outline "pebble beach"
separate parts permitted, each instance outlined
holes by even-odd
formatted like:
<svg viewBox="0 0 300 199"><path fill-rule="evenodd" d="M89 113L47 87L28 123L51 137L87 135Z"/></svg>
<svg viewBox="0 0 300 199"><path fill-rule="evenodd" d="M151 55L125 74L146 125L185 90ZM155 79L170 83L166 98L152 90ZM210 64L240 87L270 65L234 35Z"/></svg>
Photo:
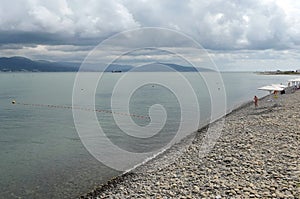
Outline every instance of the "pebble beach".
<svg viewBox="0 0 300 199"><path fill-rule="evenodd" d="M259 100L257 108L253 103L249 103L227 115L222 130L221 135L212 149L206 156L199 156L200 147L208 127L202 129L195 133L191 141L185 141L173 147L165 153L134 170L117 177L87 193L79 198L211 198L215 199L226 198L300 198L300 90L295 93L280 95L278 99L271 101L269 96ZM178 148L185 150L181 153L176 153Z"/></svg>

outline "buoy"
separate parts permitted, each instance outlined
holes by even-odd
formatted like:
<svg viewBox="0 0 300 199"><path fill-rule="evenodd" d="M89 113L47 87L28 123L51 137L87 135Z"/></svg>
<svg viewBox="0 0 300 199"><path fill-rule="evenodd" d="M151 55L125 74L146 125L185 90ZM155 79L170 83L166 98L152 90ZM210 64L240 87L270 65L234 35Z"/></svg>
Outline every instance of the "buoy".
<svg viewBox="0 0 300 199"><path fill-rule="evenodd" d="M17 102L14 100L13 99L12 104L15 104Z"/></svg>

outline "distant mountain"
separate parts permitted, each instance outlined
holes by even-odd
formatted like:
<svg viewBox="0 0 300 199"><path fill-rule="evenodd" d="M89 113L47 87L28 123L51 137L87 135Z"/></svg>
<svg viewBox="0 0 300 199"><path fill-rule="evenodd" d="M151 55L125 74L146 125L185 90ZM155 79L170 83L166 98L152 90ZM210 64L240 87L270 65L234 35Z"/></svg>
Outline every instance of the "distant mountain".
<svg viewBox="0 0 300 199"><path fill-rule="evenodd" d="M133 70L133 66L127 65L126 65L110 64L105 70L105 72L127 72L131 70L132 68Z"/></svg>
<svg viewBox="0 0 300 199"><path fill-rule="evenodd" d="M10 58L5 57L1 57L0 60L0 71L20 71L41 72L59 72L78 71L79 65L78 63L62 62L53 62L42 60L38 60L34 61L30 59L23 57L8 57Z"/></svg>
<svg viewBox="0 0 300 199"><path fill-rule="evenodd" d="M213 70L205 68L194 67L184 66L176 64L168 63L157 63L160 65L164 65L170 67L170 68L179 72L209 72L213 71Z"/></svg>
<svg viewBox="0 0 300 199"><path fill-rule="evenodd" d="M0 57L0 72L10 72L8 71L14 72L18 71L23 72L21 71L36 72L74 72L79 70L80 63L74 62L53 62L42 60L33 60L23 57L14 57ZM194 72L198 71L203 72L208 72L213 70L202 68L198 68L183 66L177 64L167 63L152 63L141 67L135 68L129 65L124 65L112 64L107 67L104 71L104 67L97 65L87 65L84 71L94 71L115 72L127 72L132 70L132 68L134 72L166 72L171 70L167 68L170 68L176 71L181 72Z"/></svg>
<svg viewBox="0 0 300 199"><path fill-rule="evenodd" d="M163 63L157 62L159 63L153 63L149 64L139 67L135 68L131 66L127 65L113 65L108 66L105 72L129 72L127 71L134 72L168 72L172 71L172 68L174 71L183 72L210 72L214 70L203 68L199 68L184 66L176 64L168 63Z"/></svg>

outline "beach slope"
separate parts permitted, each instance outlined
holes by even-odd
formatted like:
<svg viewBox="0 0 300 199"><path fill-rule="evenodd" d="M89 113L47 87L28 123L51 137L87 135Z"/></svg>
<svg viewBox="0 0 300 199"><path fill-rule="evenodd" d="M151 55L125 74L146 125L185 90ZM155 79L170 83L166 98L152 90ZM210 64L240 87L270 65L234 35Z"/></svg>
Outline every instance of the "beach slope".
<svg viewBox="0 0 300 199"><path fill-rule="evenodd" d="M90 193L81 197L86 198L300 198L300 102L300 91L286 95L281 95L277 101L268 101L268 96L259 102L259 107L255 108L253 104L249 104L241 108L226 116L224 125L221 136L212 150L204 157L199 157L199 151L206 129L196 133L195 139L187 146L185 151L179 157L174 156L175 160L166 166L153 171L151 164L155 164L155 160L149 162L143 166L143 172L132 172L116 178L105 185L99 187ZM171 155L166 152L165 156Z"/></svg>

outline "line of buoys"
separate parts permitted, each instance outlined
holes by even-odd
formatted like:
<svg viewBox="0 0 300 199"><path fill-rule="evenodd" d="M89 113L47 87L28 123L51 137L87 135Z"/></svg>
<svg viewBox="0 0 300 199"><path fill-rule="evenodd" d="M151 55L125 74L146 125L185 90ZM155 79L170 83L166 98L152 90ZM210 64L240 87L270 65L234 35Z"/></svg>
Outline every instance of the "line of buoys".
<svg viewBox="0 0 300 199"><path fill-rule="evenodd" d="M150 117L148 116L138 115L134 114L130 114L119 112L112 111L110 110L98 109L94 109L77 106L66 106L60 105L42 104L38 104L20 103L15 101L17 100L12 100L12 102L11 103L15 105L16 104L26 106L33 106L44 107L51 108L68 109L73 109L87 111L98 112L111 114L115 114L123 116L128 116L143 119L150 119Z"/></svg>

